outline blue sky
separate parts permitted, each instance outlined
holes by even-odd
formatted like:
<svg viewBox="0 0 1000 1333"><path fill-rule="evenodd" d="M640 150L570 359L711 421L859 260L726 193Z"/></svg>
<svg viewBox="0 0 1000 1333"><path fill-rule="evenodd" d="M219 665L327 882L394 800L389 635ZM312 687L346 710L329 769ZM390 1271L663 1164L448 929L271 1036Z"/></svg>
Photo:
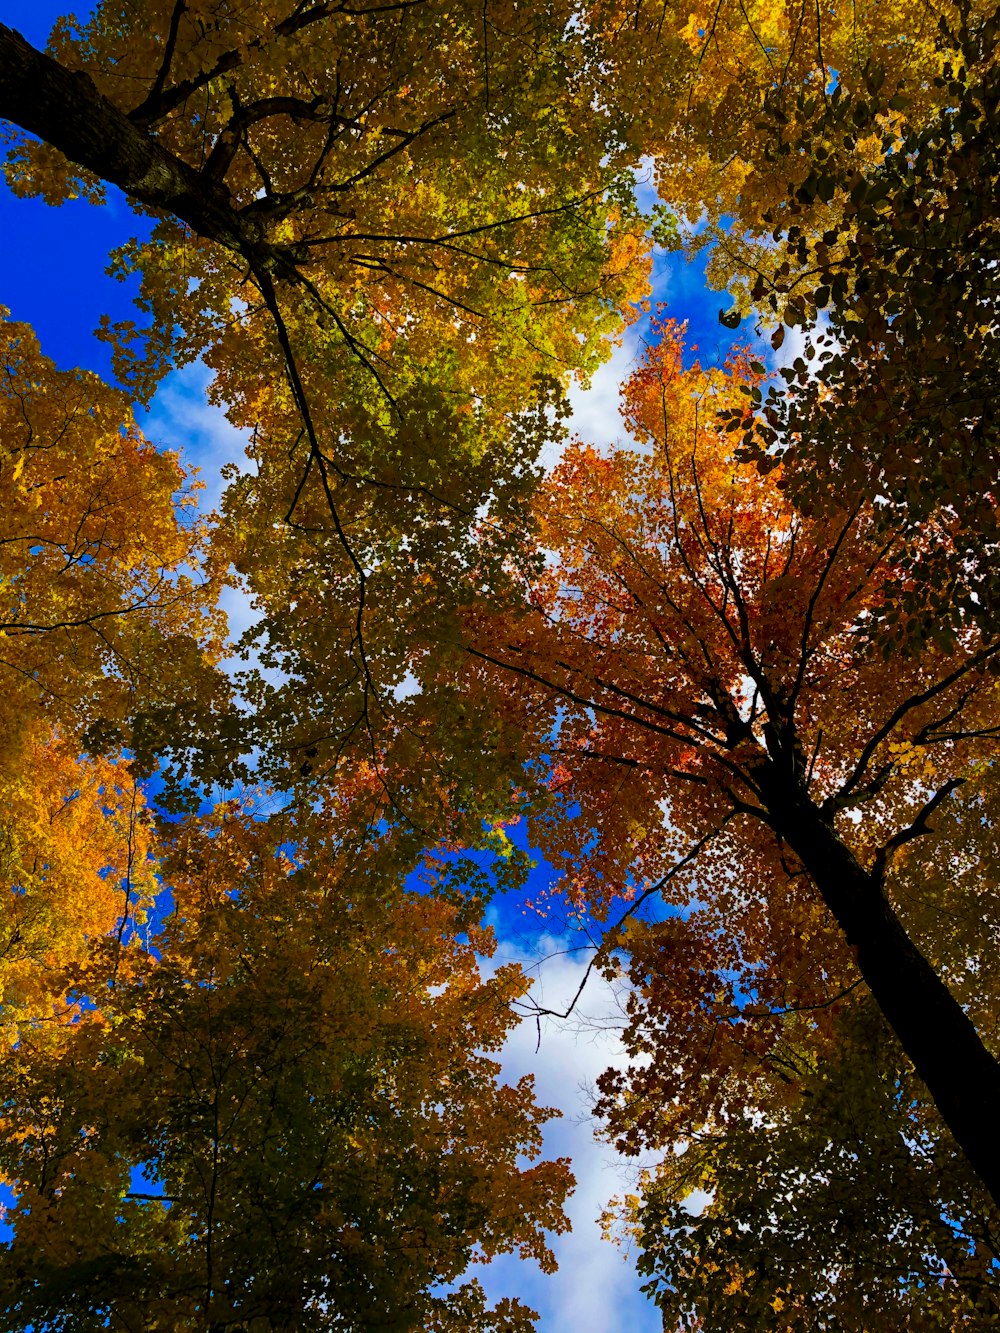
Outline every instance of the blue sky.
<svg viewBox="0 0 1000 1333"><path fill-rule="evenodd" d="M624 1328L636 1333L661 1333L657 1312L639 1291L639 1280L627 1256L602 1240L596 1218L610 1197L634 1186L635 1169L593 1139L588 1090L605 1067L623 1058L613 1031L615 1001L608 987L601 982L586 994L580 1018L564 1025L547 1024L537 1055L535 1025L526 1023L515 1033L503 1055L504 1074L511 1080L534 1071L539 1100L564 1112L546 1134L546 1154L572 1156L579 1185L569 1207L574 1232L555 1241L561 1271L549 1279L513 1257L496 1262L480 1275L492 1297L517 1294L540 1311L540 1333L607 1333ZM93 335L102 312L118 320L131 316L135 285L106 277L107 252L149 224L134 216L114 190L102 209L78 201L53 210L38 200L18 200L0 185L0 229L7 261L0 273L0 304L36 328L44 352L62 368L81 366L111 377L107 348ZM144 426L151 438L201 467L209 505L219 496L218 467L242 454L242 438L205 399L207 373L197 365L167 376ZM497 906L493 918L500 940L497 962L517 958L530 965L547 954L557 954L539 968L539 1001L559 1007L576 990L586 955L560 953L570 942L553 922L546 926L522 917L519 902ZM705 292L702 262L687 266L678 255L660 255L656 259L654 300L667 301L669 314L690 321L689 335L704 362L723 358L732 337L717 321L717 311L731 304L724 295ZM639 357L649 324L643 319L631 328L609 364L596 377L589 392L574 392L574 429L584 437L609 446L624 433L617 411L618 385ZM40 46L60 8L46 0L0 0L0 18ZM236 598L228 608L238 631L248 611ZM532 890L552 874L539 864Z"/></svg>

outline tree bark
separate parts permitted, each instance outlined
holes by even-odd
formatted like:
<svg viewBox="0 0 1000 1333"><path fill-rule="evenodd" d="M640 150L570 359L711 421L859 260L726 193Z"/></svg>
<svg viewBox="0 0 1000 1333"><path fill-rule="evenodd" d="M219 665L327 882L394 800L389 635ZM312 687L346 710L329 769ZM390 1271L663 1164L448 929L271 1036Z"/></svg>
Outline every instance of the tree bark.
<svg viewBox="0 0 1000 1333"><path fill-rule="evenodd" d="M265 242L261 220L233 208L227 189L208 181L199 171L166 151L151 134L136 125L99 91L87 73L70 71L49 56L35 49L16 31L0 23L0 115L61 151L68 160L120 188L127 196L147 206L180 219L200 235L267 269L282 267L282 250Z"/></svg>
<svg viewBox="0 0 1000 1333"><path fill-rule="evenodd" d="M1000 1203L1000 1064L984 1045L973 1024L942 979L912 941L887 898L879 878L866 871L808 795L801 781L784 776L772 762L754 773L776 830L795 852L856 953L858 968L919 1076L924 1081L947 1126L999 1207Z"/></svg>

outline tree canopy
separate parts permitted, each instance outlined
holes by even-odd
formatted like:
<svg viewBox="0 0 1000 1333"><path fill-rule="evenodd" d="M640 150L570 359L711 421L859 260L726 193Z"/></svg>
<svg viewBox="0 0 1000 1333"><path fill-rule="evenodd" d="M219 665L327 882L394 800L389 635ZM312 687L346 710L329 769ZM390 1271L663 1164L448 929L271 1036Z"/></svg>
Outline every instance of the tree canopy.
<svg viewBox="0 0 1000 1333"><path fill-rule="evenodd" d="M716 371L682 368L679 331L667 327L626 390L630 424L645 452L618 449L607 459L584 445L572 450L540 492L538 542L551 553L546 571L526 588L527 610L498 625L487 613L476 623L469 649L488 699L504 690L536 752L550 747L558 768L560 801L580 814L548 822L543 833L569 856L578 892L600 905L666 879L665 896L679 908L699 899L706 920L698 956L721 986L716 999L725 1011L742 991L770 1005L824 1003L859 971L927 1086L948 1126L995 1194L992 1110L1000 1067L934 966L924 956L893 905L894 865L918 839L933 844L933 819L960 787L988 784L996 720L997 643L970 626L943 649L936 643L887 663L868 621L907 544L875 521L870 503L813 519L794 510L773 470L764 474L739 458L719 416L759 375L743 357ZM707 1040L715 1060L727 1059L699 967L654 968L651 981L670 1037L694 1061ZM662 1102L668 1108L679 1091L665 1054L637 1079L664 1079ZM722 1092L701 1067L707 1095ZM973 1068L976 1097L963 1081Z"/></svg>
<svg viewBox="0 0 1000 1333"><path fill-rule="evenodd" d="M139 279L139 319L102 324L118 384L51 364L30 327L1 323L0 1012L5 1040L0 1172L12 1199L0 1252L0 1298L11 1329L531 1329L536 1315L514 1297L492 1301L469 1266L512 1251L551 1270L572 1164L541 1158L545 1109L526 1078L505 1083L497 1055L523 1010L543 1012L519 963L494 962L493 901L523 888L530 860L505 829L524 815L531 841L563 871L559 891L591 925L592 967L620 989L626 1061L599 1081L597 1120L618 1151L661 1156L608 1220L632 1244L667 1329L822 1330L986 1328L996 1321L1000 1190L996 738L1000 735L995 410L997 15L986 3L780 5L724 0L679 12L653 4L439 0L169 0L140 6L101 0L85 18L60 20L44 53L0 23L0 99L12 191L52 203L122 191L135 216L110 272ZM207 365L210 398L247 437L247 466L229 465L218 512L206 513L183 457L146 440L133 415L174 368ZM723 326L754 314L758 342L697 362L679 320L646 308L652 243L710 250L709 276L731 292ZM637 320L646 344L621 391L629 442L567 439L568 387L586 381ZM233 645L221 607L242 592L254 622ZM646 171L661 201L643 213L635 184Z"/></svg>
<svg viewBox="0 0 1000 1333"><path fill-rule="evenodd" d="M163 870L172 885L172 910L150 946L106 939L70 976L79 1011L73 1028L29 1027L4 1064L4 1168L18 1195L0 1277L6 1320L11 1326L92 1327L107 1315L121 1327L415 1328L516 1330L530 1325L518 1301L488 1312L478 1282L457 1283L471 1258L513 1249L550 1264L542 1228L563 1228L562 1202L572 1179L565 1161L524 1165L539 1153L539 1126L549 1114L533 1102L529 1081L498 1087L493 1052L515 1019L510 1002L526 985L520 968L505 965L484 981L475 959L493 948L470 911L431 895L401 894L372 848L351 837L351 810L322 811L292 827L230 807L177 831Z"/></svg>

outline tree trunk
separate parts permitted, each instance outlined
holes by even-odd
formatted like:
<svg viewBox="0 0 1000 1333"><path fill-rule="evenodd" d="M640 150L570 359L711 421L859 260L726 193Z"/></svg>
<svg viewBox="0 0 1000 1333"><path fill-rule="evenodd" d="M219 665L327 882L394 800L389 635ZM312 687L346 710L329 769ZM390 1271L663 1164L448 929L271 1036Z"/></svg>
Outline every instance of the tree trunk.
<svg viewBox="0 0 1000 1333"><path fill-rule="evenodd" d="M799 782L781 775L775 765L767 764L755 774L776 830L793 849L856 952L858 968L919 1076L925 1083L948 1128L996 1202L1000 1207L1000 1063L984 1046L974 1026L933 967L914 944L887 899L881 883L860 864Z"/></svg>
<svg viewBox="0 0 1000 1333"><path fill-rule="evenodd" d="M120 188L129 198L186 222L198 234L270 269L280 264L280 252L264 242L260 220L246 216L232 207L226 188L209 182L196 169L164 150L154 137L136 125L99 91L87 73L70 71L29 44L19 33L0 23L0 115L61 151L70 161Z"/></svg>

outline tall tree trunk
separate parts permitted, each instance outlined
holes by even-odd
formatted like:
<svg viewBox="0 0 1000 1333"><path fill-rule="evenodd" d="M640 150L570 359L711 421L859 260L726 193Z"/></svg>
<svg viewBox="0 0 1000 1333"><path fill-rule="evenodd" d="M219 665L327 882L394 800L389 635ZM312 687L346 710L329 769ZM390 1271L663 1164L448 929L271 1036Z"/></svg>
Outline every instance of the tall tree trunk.
<svg viewBox="0 0 1000 1333"><path fill-rule="evenodd" d="M234 208L225 187L206 180L201 172L166 151L152 134L134 123L98 90L88 74L71 71L30 45L18 32L0 23L0 115L58 149L71 161L118 187L133 200L181 219L201 237L214 241L265 268L284 268L282 250L265 243L261 220Z"/></svg>
<svg viewBox="0 0 1000 1333"><path fill-rule="evenodd" d="M926 1085L947 1126L999 1207L1000 1203L1000 1063L985 1047L975 1028L942 979L912 941L887 898L880 878L866 871L808 795L801 781L783 775L771 762L755 773L775 829L795 852L856 953L858 968L916 1071Z"/></svg>

